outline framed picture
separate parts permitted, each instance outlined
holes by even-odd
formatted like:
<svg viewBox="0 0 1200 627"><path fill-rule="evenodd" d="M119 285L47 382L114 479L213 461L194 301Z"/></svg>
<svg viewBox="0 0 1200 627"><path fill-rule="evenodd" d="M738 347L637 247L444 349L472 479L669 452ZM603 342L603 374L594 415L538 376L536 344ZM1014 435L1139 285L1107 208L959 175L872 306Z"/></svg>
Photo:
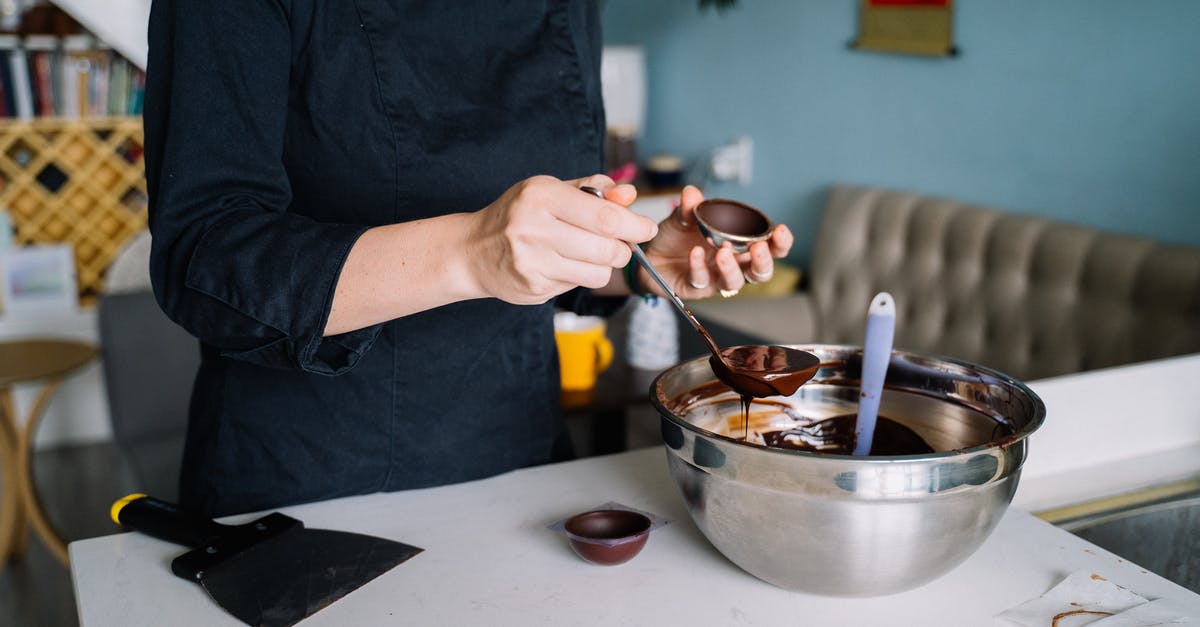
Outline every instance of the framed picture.
<svg viewBox="0 0 1200 627"><path fill-rule="evenodd" d="M77 284L73 248L66 244L54 244L12 248L0 254L0 309L5 317L74 311L78 309Z"/></svg>
<svg viewBox="0 0 1200 627"><path fill-rule="evenodd" d="M860 0L859 19L859 33L850 46L855 49L879 52L931 56L957 56L958 50L952 40L954 0Z"/></svg>

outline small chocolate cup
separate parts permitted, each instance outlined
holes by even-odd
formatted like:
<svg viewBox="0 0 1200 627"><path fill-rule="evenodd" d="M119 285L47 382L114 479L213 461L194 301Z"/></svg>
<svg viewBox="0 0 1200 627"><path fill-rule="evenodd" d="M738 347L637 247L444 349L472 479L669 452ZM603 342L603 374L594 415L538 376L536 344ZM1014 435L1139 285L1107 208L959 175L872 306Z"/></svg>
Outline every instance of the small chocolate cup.
<svg viewBox="0 0 1200 627"><path fill-rule="evenodd" d="M772 235L773 223L763 212L747 204L727 199L710 199L702 202L696 207L695 217L702 234L712 241L713 245L719 248L726 242L730 243L735 252L746 252L752 243L766 240Z"/></svg>
<svg viewBox="0 0 1200 627"><path fill-rule="evenodd" d="M651 519L640 513L617 509L588 511L571 517L565 522L564 531L573 550L584 560L601 565L616 565L629 561L641 551L647 541L652 524Z"/></svg>

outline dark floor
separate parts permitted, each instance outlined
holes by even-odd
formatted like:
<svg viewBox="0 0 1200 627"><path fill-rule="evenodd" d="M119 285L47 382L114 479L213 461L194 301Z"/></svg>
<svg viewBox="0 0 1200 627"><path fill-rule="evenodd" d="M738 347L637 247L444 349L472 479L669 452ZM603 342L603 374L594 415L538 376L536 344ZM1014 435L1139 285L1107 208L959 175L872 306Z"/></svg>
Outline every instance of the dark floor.
<svg viewBox="0 0 1200 627"><path fill-rule="evenodd" d="M34 457L34 471L40 497L47 515L67 541L116 533L120 530L109 520L108 512L113 501L123 495L116 450L110 443L58 448L40 452ZM79 625L69 570L56 560L42 544L39 536L28 529L25 555L6 564L0 572L0 626L67 627Z"/></svg>

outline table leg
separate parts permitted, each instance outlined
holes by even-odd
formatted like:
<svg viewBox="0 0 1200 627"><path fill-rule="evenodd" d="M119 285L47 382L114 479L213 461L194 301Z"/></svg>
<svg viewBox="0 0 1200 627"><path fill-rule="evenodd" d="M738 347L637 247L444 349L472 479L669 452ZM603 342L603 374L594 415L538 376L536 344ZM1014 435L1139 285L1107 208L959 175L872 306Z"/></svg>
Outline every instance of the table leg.
<svg viewBox="0 0 1200 627"><path fill-rule="evenodd" d="M22 503L18 477L17 429L15 423L15 414L10 390L4 387L0 392L0 571L5 567L10 557L21 553L23 547L24 529L24 518L22 514Z"/></svg>
<svg viewBox="0 0 1200 627"><path fill-rule="evenodd" d="M23 427L18 445L18 476L24 509L29 515L33 527L49 550L64 566L68 565L68 554L66 545L45 514L38 498L32 466L33 439L43 414L51 399L61 382L61 378L47 379L38 395Z"/></svg>

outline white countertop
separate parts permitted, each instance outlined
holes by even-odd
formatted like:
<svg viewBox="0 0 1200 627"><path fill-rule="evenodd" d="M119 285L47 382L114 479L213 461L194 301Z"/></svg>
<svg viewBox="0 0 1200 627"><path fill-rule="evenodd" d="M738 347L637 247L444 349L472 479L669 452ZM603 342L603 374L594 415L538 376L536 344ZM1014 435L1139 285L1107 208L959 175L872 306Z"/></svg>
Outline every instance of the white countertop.
<svg viewBox="0 0 1200 627"><path fill-rule="evenodd" d="M1123 493L1175 481L1200 478L1200 353L1036 381L1028 384L1045 402L1048 412L1044 426L1029 439L1029 455L1013 505L1033 512Z"/></svg>
<svg viewBox="0 0 1200 627"><path fill-rule="evenodd" d="M993 625L995 614L1041 594L1073 571L1087 569L1148 598L1176 598L1200 616L1200 596L1015 508L1010 510L990 538L962 565L930 584L902 594L866 599L838 599L784 591L744 573L710 546L691 521L668 473L664 450L653 448L518 471L479 481L431 489L356 497L281 509L313 528L341 529L391 538L425 548L424 552L309 618L304 625L750 624L779 625ZM171 575L168 563L185 549L134 532L76 542L70 545L72 571L82 625L237 625L196 585ZM1108 449L1091 440L1089 425L1099 428L1128 419L1123 398L1143 395L1141 376L1199 381L1200 356L1051 380L1034 385L1050 407L1047 427L1031 439L1031 459L1016 500L1050 499L1061 476L1087 471L1097 460L1086 457L1068 465L1052 458L1076 445L1108 454ZM611 500L670 518L673 523L653 532L645 550L631 562L615 567L593 566L574 556L563 537L545 528L549 523ZM1118 449L1138 456L1163 452L1156 423L1145 426L1154 447L1118 442ZM1178 408L1161 414L1160 420L1188 419L1199 407L1194 384ZM1108 394L1104 402L1084 401L1100 387ZM1175 437L1175 449L1187 448L1187 438ZM1186 428L1200 429L1193 417Z"/></svg>

